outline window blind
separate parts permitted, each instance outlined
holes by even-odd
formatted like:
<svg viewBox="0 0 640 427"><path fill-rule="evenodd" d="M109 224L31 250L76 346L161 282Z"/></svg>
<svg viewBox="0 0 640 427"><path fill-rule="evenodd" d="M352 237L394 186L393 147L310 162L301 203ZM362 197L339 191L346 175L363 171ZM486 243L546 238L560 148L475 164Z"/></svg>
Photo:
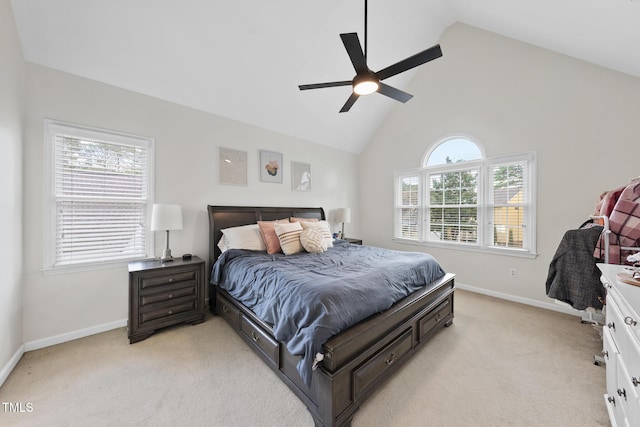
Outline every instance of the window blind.
<svg viewBox="0 0 640 427"><path fill-rule="evenodd" d="M505 163L499 163L491 165L490 184L489 210L491 214L491 220L492 231L490 245L508 248L524 248L527 244L529 215L530 207L529 201L531 197L527 180L529 175L528 167L529 162L524 160Z"/></svg>
<svg viewBox="0 0 640 427"><path fill-rule="evenodd" d="M395 228L395 235L406 239L419 240L419 214L420 192L420 175L416 174L412 174L398 177L396 193Z"/></svg>
<svg viewBox="0 0 640 427"><path fill-rule="evenodd" d="M55 241L54 265L59 266L82 263L145 257L147 253L147 240L146 221L148 201L149 149L145 144L115 143L57 133L54 137L55 145L54 151Z"/></svg>

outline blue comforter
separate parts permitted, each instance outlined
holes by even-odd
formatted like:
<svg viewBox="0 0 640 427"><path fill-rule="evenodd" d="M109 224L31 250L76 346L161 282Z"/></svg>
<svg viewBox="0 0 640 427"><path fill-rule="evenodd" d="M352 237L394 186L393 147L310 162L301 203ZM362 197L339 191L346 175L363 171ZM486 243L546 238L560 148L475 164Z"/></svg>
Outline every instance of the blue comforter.
<svg viewBox="0 0 640 427"><path fill-rule="evenodd" d="M273 327L275 338L285 343L290 354L302 357L297 367L304 383L310 386L313 360L316 354L322 351L322 345L331 337L371 315L388 309L396 302L444 275L444 271L433 257L425 253L403 252L350 244L339 239L328 251L320 254L304 253L289 255L232 249L223 253L213 267L211 283L224 289L234 298L252 310L259 318Z"/></svg>

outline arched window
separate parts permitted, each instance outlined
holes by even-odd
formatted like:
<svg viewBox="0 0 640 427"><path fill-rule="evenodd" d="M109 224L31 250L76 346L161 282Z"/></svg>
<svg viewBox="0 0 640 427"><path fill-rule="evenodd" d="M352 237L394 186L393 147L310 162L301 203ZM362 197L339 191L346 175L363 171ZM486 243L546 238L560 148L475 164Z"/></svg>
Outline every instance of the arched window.
<svg viewBox="0 0 640 427"><path fill-rule="evenodd" d="M480 160L484 158L483 151L477 142L472 141L469 137L454 136L445 138L434 144L432 149L427 152L422 163L422 167L428 167L476 160Z"/></svg>
<svg viewBox="0 0 640 427"><path fill-rule="evenodd" d="M421 168L395 173L395 239L434 245L455 246L468 249L495 250L501 253L535 255L535 241L533 195L535 157L534 153L490 159L485 157L484 149L478 141L469 136L450 136L435 142L426 152L421 162Z"/></svg>

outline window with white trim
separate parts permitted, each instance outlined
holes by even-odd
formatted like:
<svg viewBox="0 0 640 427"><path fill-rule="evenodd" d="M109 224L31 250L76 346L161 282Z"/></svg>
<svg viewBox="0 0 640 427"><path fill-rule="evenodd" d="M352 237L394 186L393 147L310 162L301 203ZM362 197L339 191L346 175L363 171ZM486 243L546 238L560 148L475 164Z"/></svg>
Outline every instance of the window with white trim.
<svg viewBox="0 0 640 427"><path fill-rule="evenodd" d="M530 153L494 158L485 158L481 145L469 137L454 136L438 141L424 157L421 168L395 173L395 197L394 240L412 243L475 250L483 250L514 255L535 256L535 191L534 187L535 165L535 153Z"/></svg>
<svg viewBox="0 0 640 427"><path fill-rule="evenodd" d="M102 265L147 257L152 253L152 235L149 230L148 221L152 199L153 139L53 121L45 120L44 125L47 187L50 191L46 194L45 243L44 269L64 269Z"/></svg>

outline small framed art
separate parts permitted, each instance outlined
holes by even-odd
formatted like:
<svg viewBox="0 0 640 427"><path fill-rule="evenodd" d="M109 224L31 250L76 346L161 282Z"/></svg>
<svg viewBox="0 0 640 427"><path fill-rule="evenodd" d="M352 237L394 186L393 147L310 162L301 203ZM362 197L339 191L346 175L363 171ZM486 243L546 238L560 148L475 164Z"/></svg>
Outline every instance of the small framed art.
<svg viewBox="0 0 640 427"><path fill-rule="evenodd" d="M283 172L282 168L283 162L283 157L282 153L264 150L260 150L260 179L262 182L281 183L283 182L282 176Z"/></svg>
<svg viewBox="0 0 640 427"><path fill-rule="evenodd" d="M245 186L247 185L247 152L227 148L219 147L219 178L221 184Z"/></svg>
<svg viewBox="0 0 640 427"><path fill-rule="evenodd" d="M310 164L300 162L292 161L291 166L292 186L292 190L297 191L311 191L311 168Z"/></svg>

